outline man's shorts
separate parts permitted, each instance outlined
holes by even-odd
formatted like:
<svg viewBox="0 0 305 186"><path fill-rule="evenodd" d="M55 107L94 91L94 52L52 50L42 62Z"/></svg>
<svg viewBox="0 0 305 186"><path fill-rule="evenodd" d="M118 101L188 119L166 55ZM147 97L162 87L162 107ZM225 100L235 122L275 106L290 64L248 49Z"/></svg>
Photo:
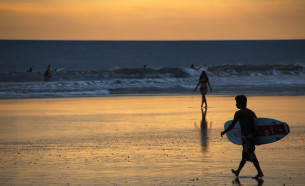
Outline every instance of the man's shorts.
<svg viewBox="0 0 305 186"><path fill-rule="evenodd" d="M253 140L252 141L249 137L243 136L241 138L243 148L242 155L242 159L248 161L252 162L257 159L255 153L255 146Z"/></svg>

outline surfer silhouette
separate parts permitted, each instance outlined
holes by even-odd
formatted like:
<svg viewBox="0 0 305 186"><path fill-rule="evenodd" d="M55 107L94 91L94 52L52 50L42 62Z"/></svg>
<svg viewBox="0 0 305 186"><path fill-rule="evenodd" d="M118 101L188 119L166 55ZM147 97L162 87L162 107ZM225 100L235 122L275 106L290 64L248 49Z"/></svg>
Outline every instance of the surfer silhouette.
<svg viewBox="0 0 305 186"><path fill-rule="evenodd" d="M192 69L196 70L200 70L202 68L200 67L195 67L193 63L191 66Z"/></svg>
<svg viewBox="0 0 305 186"><path fill-rule="evenodd" d="M260 167L259 162L255 154L255 148L254 139L255 135L254 120L256 117L255 113L251 110L247 108L247 97L243 95L239 95L235 97L236 103L236 107L240 110L235 113L234 118L232 122L227 128L227 129L221 132L221 136L230 131L234 127L238 120L240 124L241 134L241 139L243 148L242 153L242 158L240 162L239 166L237 170L232 169L232 174L234 172L235 176L239 176L239 174L246 162L248 161L252 162L257 170L258 174L254 177L252 178L257 179L263 177L264 175Z"/></svg>
<svg viewBox="0 0 305 186"><path fill-rule="evenodd" d="M27 71L28 72L32 72L33 71L31 66Z"/></svg>
<svg viewBox="0 0 305 186"><path fill-rule="evenodd" d="M48 66L45 72L44 71L44 76L45 80L49 80L51 77L51 65L48 65Z"/></svg>
<svg viewBox="0 0 305 186"><path fill-rule="evenodd" d="M200 91L202 95L202 100L201 107L203 107L203 103L205 103L205 108L207 108L207 103L206 96L205 96L208 90L208 87L209 86L211 92L212 92L212 88L210 84L209 79L205 71L201 71L203 72L201 74L197 85L194 89L195 92L199 86L200 84ZM206 85L208 84L208 86Z"/></svg>

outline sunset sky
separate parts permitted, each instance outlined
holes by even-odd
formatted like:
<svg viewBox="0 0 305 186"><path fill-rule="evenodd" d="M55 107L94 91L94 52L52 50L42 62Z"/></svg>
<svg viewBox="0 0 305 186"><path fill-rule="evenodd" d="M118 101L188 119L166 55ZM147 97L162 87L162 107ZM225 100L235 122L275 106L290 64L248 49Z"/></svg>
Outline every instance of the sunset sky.
<svg viewBox="0 0 305 186"><path fill-rule="evenodd" d="M232 40L265 39L305 39L305 0L0 0L0 39L77 40Z"/></svg>

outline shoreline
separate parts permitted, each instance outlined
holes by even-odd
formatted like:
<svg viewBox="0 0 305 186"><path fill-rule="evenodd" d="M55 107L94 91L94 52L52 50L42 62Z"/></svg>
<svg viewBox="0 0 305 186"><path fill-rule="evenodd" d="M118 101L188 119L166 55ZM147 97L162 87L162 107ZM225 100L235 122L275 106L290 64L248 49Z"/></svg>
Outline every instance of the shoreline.
<svg viewBox="0 0 305 186"><path fill-rule="evenodd" d="M202 97L200 93L196 92L197 93L174 93L176 94L169 93L149 94L150 93L134 94L113 94L93 95L77 95L57 96L46 96L26 97L19 97L1 98L0 96L0 101L5 100L13 100L34 99L65 99L72 98L70 99L77 98L93 98L122 97L159 97L166 96L164 97L179 96L186 96L194 97L198 96ZM234 96L235 97L236 95L243 94L250 97L304 97L305 95L305 94L297 94L299 93L291 94L275 94L271 93L269 94L245 93L237 93L237 91L234 95L234 93L228 94L229 93L225 94L218 93L220 94L213 94L209 93L205 96L210 97L230 97Z"/></svg>

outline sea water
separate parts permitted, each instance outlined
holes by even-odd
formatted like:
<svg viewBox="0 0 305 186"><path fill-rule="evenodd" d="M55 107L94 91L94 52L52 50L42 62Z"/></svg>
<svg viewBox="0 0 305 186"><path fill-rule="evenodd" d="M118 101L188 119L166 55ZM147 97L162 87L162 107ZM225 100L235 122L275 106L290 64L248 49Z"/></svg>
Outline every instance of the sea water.
<svg viewBox="0 0 305 186"><path fill-rule="evenodd" d="M212 94L219 94L223 95L236 94L259 95L305 95L305 40L243 41L26 41L0 40L0 99L15 98L55 97L117 95L134 94L138 95L147 94L200 94L192 91L198 82L201 71L207 71L213 90ZM45 78L43 74L49 64L51 65L51 78ZM189 67L193 64L201 69L195 70ZM25 72L31 67L33 72Z"/></svg>

